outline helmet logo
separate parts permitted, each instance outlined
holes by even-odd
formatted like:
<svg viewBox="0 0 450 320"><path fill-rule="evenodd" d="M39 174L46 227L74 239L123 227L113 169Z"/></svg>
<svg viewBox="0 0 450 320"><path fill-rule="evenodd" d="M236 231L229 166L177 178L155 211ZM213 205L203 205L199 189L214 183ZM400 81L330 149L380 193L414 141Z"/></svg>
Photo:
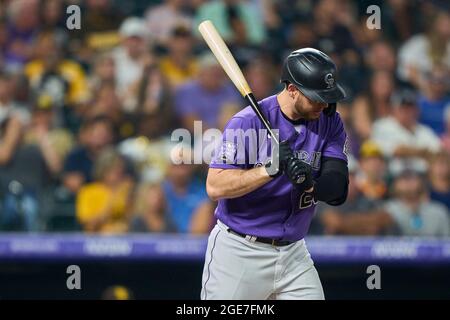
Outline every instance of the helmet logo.
<svg viewBox="0 0 450 320"><path fill-rule="evenodd" d="M327 88L332 88L333 86L335 81L333 76L332 73L328 73L326 74L324 79L327 85Z"/></svg>

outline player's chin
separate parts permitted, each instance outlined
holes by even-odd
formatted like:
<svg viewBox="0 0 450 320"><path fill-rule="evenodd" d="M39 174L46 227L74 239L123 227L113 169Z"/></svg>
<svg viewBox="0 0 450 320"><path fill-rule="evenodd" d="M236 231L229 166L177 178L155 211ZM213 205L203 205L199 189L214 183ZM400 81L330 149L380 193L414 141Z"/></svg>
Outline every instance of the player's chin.
<svg viewBox="0 0 450 320"><path fill-rule="evenodd" d="M307 120L315 120L319 119L322 112L321 110L319 111L316 112L316 111L311 112L308 116L309 119Z"/></svg>

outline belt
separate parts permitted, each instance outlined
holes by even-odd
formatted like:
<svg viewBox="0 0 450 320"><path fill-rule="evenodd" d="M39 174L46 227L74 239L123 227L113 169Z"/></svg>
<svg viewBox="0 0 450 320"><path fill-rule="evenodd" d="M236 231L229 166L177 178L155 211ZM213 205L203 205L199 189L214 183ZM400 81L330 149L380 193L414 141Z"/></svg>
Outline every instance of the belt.
<svg viewBox="0 0 450 320"><path fill-rule="evenodd" d="M286 246L291 244L295 242L284 240L280 240L268 238L252 236L240 233L231 229L232 228L227 227L228 232L246 239L250 241L251 242L259 242L267 244L271 244L273 246Z"/></svg>

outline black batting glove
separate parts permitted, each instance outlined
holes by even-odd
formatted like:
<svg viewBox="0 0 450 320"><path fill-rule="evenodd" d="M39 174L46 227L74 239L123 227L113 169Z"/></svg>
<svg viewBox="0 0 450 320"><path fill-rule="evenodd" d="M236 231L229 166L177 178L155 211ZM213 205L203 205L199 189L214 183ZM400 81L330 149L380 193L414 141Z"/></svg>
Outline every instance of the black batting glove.
<svg viewBox="0 0 450 320"><path fill-rule="evenodd" d="M286 175L294 186L302 192L311 188L313 185L312 169L310 165L302 161L297 158L289 158L285 171Z"/></svg>
<svg viewBox="0 0 450 320"><path fill-rule="evenodd" d="M293 152L289 145L288 141L283 141L279 143L278 153L276 152L275 145L272 149L272 159L266 163L265 167L267 172L269 176L274 178L282 175L285 170L287 163L288 159L294 157ZM278 166L275 164L278 163Z"/></svg>
<svg viewBox="0 0 450 320"><path fill-rule="evenodd" d="M329 103L327 109L326 107L323 111L323 113L326 115L330 117L334 115L336 112L336 108L337 104L335 103Z"/></svg>

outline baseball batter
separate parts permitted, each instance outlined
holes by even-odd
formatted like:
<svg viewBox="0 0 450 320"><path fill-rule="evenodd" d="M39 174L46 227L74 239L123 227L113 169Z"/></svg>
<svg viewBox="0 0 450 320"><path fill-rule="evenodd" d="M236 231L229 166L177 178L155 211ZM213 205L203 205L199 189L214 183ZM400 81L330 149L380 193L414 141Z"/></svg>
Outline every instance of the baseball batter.
<svg viewBox="0 0 450 320"><path fill-rule="evenodd" d="M336 103L345 97L344 89L336 82L336 67L332 60L323 52L310 48L293 51L284 62L281 80L285 85L284 90L259 102L262 110L274 129L278 129L280 145L276 152L268 155L258 154L256 163L252 163L252 150L246 144L244 157L236 155L245 139L228 140L226 131L240 129L244 131L252 129L257 131L264 128L261 122L249 106L233 116L226 126L220 151L211 161L207 181L207 193L214 200L219 200L215 215L218 220L209 237L202 280L201 299L325 299L320 280L304 241L318 200L333 205L343 204L347 196L348 180L347 157L347 137L340 117L336 110ZM266 136L258 143L271 145L270 136ZM279 165L273 165L276 155Z"/></svg>

